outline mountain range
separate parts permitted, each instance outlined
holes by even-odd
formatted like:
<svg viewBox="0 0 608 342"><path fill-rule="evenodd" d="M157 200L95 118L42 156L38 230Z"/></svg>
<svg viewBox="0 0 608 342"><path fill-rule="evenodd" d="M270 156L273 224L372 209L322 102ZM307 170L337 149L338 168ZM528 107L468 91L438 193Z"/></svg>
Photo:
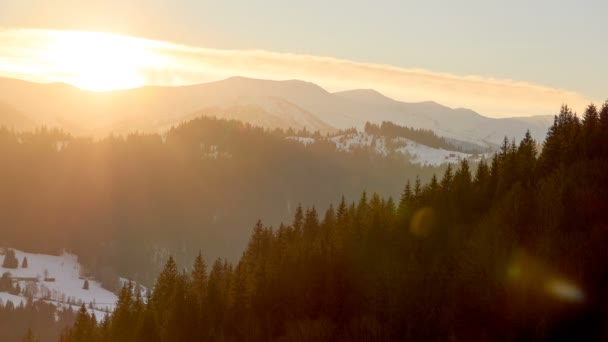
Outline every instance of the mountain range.
<svg viewBox="0 0 608 342"><path fill-rule="evenodd" d="M485 147L491 147L500 144L504 137L519 138L529 129L535 139L542 141L552 120L550 115L529 117L491 118L483 116L469 109L447 107L432 101L412 103L397 101L370 89L361 89L331 93L315 84L298 80L278 81L233 77L220 81L187 86L171 87L150 86L126 90L103 92L85 91L63 83L41 84L12 79L0 78L0 124L17 129L28 129L39 125L56 126L78 135L104 136L110 133L145 132L157 132L167 129L176 124L201 115L235 119L270 128L306 128L313 131L330 132L354 127L362 128L366 122L379 123L383 121L390 121L399 125L417 128L431 129L440 136Z"/></svg>

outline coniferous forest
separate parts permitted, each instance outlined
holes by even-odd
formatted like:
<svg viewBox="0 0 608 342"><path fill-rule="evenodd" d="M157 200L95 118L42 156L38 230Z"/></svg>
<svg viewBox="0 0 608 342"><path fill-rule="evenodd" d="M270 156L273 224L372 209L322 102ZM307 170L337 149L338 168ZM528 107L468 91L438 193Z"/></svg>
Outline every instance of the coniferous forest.
<svg viewBox="0 0 608 342"><path fill-rule="evenodd" d="M73 327L62 332L62 341L305 341L450 340L454 341L537 340L603 340L608 338L608 263L608 102L599 110L590 104L580 119L564 105L549 131L541 152L529 134L518 142L505 140L499 153L474 169L465 161L426 182L408 181L397 199L364 192L357 201L340 201L326 209L298 207L290 223L271 227L258 220L245 251L236 264L220 259L208 263L199 255L184 269L170 256L147 299L129 286L123 287L116 310L100 323L81 310Z"/></svg>
<svg viewBox="0 0 608 342"><path fill-rule="evenodd" d="M36 131L22 133L0 128L0 154L3 160L0 172L0 213L5 228L0 239L0 245L40 253L59 254L65 249L78 255L79 259L106 288L119 291L118 274L151 287L169 254L181 263L188 263L202 250L208 260L220 257L235 261L247 244L251 222L261 217L275 225L290 219L299 203L326 207L342 195L354 200L364 189L372 189L386 196L398 194L405 174L418 175L424 181L443 168L414 165L403 155L380 156L372 149L359 148L349 153L337 150L334 144L322 140L306 146L285 137L296 132L263 129L240 122L201 117L174 127L164 134L133 133L127 136L112 136L98 140L73 136L60 130L40 128Z"/></svg>
<svg viewBox="0 0 608 342"><path fill-rule="evenodd" d="M52 303L48 303L41 301L35 301L28 300L27 303L17 305L10 301L4 303L0 303L0 341L22 341L26 342L45 341L57 341L60 337L63 331L74 324L77 313L70 309L62 309L58 308Z"/></svg>

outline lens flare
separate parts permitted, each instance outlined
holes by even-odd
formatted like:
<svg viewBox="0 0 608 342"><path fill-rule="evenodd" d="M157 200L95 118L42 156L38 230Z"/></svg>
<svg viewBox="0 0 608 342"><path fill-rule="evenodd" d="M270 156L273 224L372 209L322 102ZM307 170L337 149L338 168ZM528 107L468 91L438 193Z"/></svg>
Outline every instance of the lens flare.
<svg viewBox="0 0 608 342"><path fill-rule="evenodd" d="M514 254L512 262L508 265L506 275L509 285L516 289L525 293L549 296L554 299L567 302L574 303L582 302L585 298L584 291L574 282L569 280L560 273L555 271L555 268L540 260L521 251Z"/></svg>
<svg viewBox="0 0 608 342"><path fill-rule="evenodd" d="M545 287L546 292L551 295L561 300L571 302L582 302L584 299L584 294L580 288L573 284L564 280L558 279L551 279L546 282Z"/></svg>

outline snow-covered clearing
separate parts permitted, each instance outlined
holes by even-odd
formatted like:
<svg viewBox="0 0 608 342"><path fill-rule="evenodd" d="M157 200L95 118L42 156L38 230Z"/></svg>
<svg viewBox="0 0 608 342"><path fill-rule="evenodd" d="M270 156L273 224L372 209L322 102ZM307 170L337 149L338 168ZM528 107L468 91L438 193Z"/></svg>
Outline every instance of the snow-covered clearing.
<svg viewBox="0 0 608 342"><path fill-rule="evenodd" d="M26 302L26 293L31 294L35 300L43 300L61 307L71 306L76 311L81 304L85 304L89 310L95 314L98 320L103 318L107 310L113 310L118 297L112 292L103 288L100 283L92 279L87 279L89 286L88 290L83 288L85 280L81 272L81 267L75 255L66 253L60 256L41 254L28 253L18 250L14 250L20 266L14 269L0 267L0 273L9 272L14 281L19 284L22 293L18 296L0 292L0 298L5 304L9 299L15 305L19 305L19 301ZM27 258L27 268L21 268L24 257ZM5 256L0 256L2 260Z"/></svg>
<svg viewBox="0 0 608 342"><path fill-rule="evenodd" d="M472 162L478 162L483 158L491 157L491 154L473 154L439 148L430 147L405 138L401 138L387 139L386 137L370 135L363 132L356 132L332 137L328 140L333 142L338 150L347 152L357 148L366 148L373 147L378 154L387 155L391 152L397 152L409 156L412 163L421 165L436 166L443 164L449 164L458 163L465 159ZM306 145L314 143L315 139L311 137L295 137L287 137Z"/></svg>

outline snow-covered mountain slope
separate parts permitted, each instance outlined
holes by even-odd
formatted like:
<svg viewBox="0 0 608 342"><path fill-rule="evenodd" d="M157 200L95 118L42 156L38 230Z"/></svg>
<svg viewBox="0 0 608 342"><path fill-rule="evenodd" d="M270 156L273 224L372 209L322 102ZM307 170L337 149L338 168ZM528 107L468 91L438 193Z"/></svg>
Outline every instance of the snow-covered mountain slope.
<svg viewBox="0 0 608 342"><path fill-rule="evenodd" d="M405 142L405 146L397 148L397 151L410 156L410 161L415 164L434 166L438 166L442 164L448 164L458 163L464 159L475 162L479 162L483 158L489 156L487 155L472 154L429 147L410 140L401 138L401 140Z"/></svg>
<svg viewBox="0 0 608 342"><path fill-rule="evenodd" d="M412 103L396 101L374 91L370 90L354 90L333 94L336 96L359 104L356 116L362 119L366 118L371 122L389 121L402 126L429 129L441 136L472 143L486 147L491 147L500 143L504 137L521 139L525 133L529 128L535 139L542 141L549 126L543 120L535 121L524 118L506 118L500 119L485 117L469 109L459 108L450 108L431 101Z"/></svg>
<svg viewBox="0 0 608 342"><path fill-rule="evenodd" d="M37 122L61 126L77 133L102 135L112 131L120 133L135 131L156 131L181 122L212 109L221 117L230 117L256 124L262 124L271 128L291 126L296 129L305 127L311 131L320 130L324 132L334 129L362 128L366 122L379 123L383 121L389 121L402 126L431 129L441 136L474 143L485 147L500 144L504 136L520 139L528 128L538 141L543 140L550 123L543 117L497 119L485 117L469 109L447 107L431 101L414 103L396 101L373 90L365 89L331 93L315 84L298 80L276 81L234 77L220 81L181 87L146 87L135 89L98 93L85 91L63 84L39 84L0 78L0 101L6 102Z"/></svg>
<svg viewBox="0 0 608 342"><path fill-rule="evenodd" d="M484 158L489 158L492 154L476 154L430 147L402 137L390 139L385 137L371 135L363 132L355 132L331 137L328 140L334 143L338 150L349 152L357 148L374 148L377 153L383 155L387 155L391 153L399 153L408 156L410 161L414 164L433 166L438 166L444 164L458 163L465 159L472 162L477 162ZM305 145L313 144L317 139L310 137L299 137L295 136L287 138L300 142Z"/></svg>
<svg viewBox="0 0 608 342"><path fill-rule="evenodd" d="M4 292L0 292L0 299L4 302L10 300L16 305L27 300L27 295L31 295L36 300L43 300L61 307L69 306L77 310L82 303L101 320L107 310L113 310L118 297L112 292L102 288L101 284L92 279L88 279L89 290L83 288L85 279L81 274L81 267L75 255L65 253L60 256L41 254L27 253L14 249L20 267L15 269L0 267L0 273L9 272L14 282L19 284L22 292L17 296ZM27 268L22 267L23 258L27 258ZM0 256L2 260L5 256Z"/></svg>

